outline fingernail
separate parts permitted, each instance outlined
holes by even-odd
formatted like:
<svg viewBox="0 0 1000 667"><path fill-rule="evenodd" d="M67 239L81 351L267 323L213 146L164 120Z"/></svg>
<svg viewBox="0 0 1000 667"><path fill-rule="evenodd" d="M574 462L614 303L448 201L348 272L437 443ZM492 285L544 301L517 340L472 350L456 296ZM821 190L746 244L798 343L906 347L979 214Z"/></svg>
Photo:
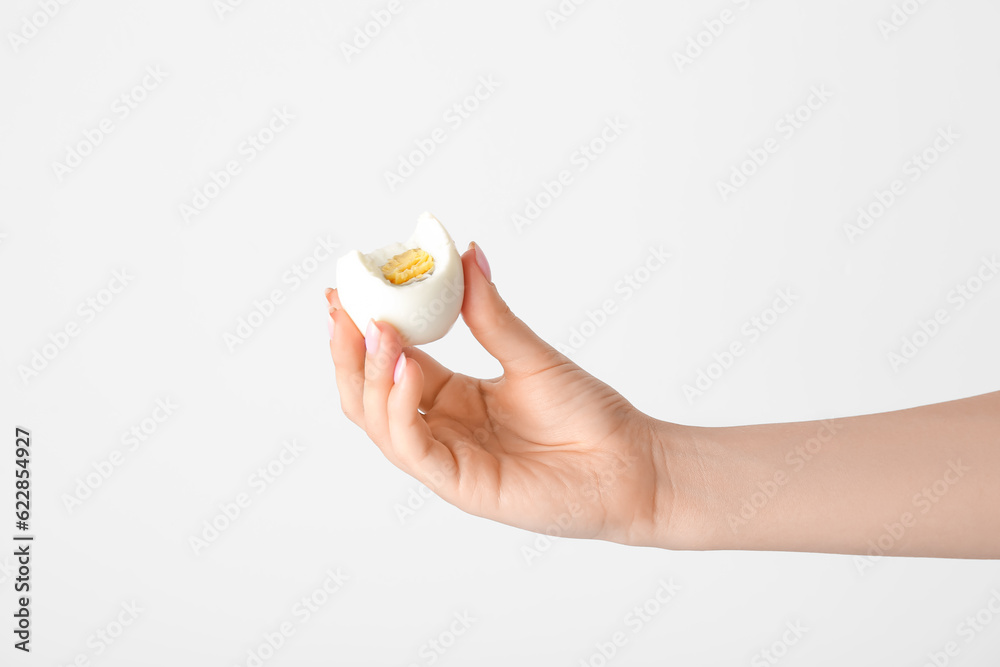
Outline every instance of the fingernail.
<svg viewBox="0 0 1000 667"><path fill-rule="evenodd" d="M366 329L365 338L366 351L370 354L374 354L377 352L381 333L375 324L374 320L370 320Z"/></svg>
<svg viewBox="0 0 1000 667"><path fill-rule="evenodd" d="M335 321L331 312L328 316L328 328L329 334L331 341L334 337L335 327Z"/></svg>
<svg viewBox="0 0 1000 667"><path fill-rule="evenodd" d="M474 249L476 262L485 277L486 277L487 281L491 281L491 270L488 262L480 246L474 242L469 244Z"/></svg>
<svg viewBox="0 0 1000 667"><path fill-rule="evenodd" d="M398 383L402 376L406 363L406 358L404 353L401 353L395 365L393 376L394 383Z"/></svg>

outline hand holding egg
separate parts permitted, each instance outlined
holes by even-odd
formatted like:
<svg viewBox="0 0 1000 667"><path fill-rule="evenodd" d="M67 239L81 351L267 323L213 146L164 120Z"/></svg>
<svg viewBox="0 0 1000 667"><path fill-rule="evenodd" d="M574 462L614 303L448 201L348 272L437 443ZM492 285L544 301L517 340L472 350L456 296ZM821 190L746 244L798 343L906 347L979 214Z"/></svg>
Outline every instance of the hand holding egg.
<svg viewBox="0 0 1000 667"><path fill-rule="evenodd" d="M331 349L343 413L363 430L389 460L449 502L471 513L543 533L568 506L576 508L570 524L560 524L563 535L617 540L645 539L649 519L635 509L649 507L656 481L648 436L651 422L623 398L542 340L506 306L498 291L481 246L474 244L459 258L449 236L435 219L425 214L411 240L367 254L349 253L338 265L339 287L327 292L331 322ZM480 379L452 371L414 344L445 335L459 312L472 334L504 369L501 378ZM611 462L627 462L607 481L600 474Z"/></svg>

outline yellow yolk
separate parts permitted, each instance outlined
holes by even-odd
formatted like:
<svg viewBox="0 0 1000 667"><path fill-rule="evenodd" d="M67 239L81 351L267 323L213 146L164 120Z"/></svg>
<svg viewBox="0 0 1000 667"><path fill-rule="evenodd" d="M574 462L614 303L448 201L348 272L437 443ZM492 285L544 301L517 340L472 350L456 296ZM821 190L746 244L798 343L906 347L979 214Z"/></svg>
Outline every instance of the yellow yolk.
<svg viewBox="0 0 1000 667"><path fill-rule="evenodd" d="M434 260L428 253L418 248L414 248L393 257L385 264L381 268L384 278L394 285L402 285L431 271L434 267Z"/></svg>

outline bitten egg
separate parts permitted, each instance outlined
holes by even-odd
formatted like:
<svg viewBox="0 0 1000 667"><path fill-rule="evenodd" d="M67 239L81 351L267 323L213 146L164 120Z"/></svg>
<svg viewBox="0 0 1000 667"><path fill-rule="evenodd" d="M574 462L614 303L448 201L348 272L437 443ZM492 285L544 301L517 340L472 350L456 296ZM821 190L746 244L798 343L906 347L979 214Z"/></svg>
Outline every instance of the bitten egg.
<svg viewBox="0 0 1000 667"><path fill-rule="evenodd" d="M364 332L370 320L390 323L399 332L405 345L425 344L440 339L448 332L459 316L464 294L464 275L460 256L451 237L439 221L429 213L424 213L418 219L415 231L406 243L394 243L365 254L353 249L338 260L336 272L337 288L341 304L360 331Z"/></svg>

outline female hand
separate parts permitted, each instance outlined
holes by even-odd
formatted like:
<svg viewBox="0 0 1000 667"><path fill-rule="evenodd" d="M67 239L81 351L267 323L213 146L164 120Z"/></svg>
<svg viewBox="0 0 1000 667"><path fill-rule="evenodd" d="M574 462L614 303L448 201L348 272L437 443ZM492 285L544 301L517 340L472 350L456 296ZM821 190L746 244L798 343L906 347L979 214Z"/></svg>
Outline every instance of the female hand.
<svg viewBox="0 0 1000 667"><path fill-rule="evenodd" d="M331 319L331 348L343 412L366 433L392 463L462 510L520 528L567 537L597 538L630 544L649 544L667 528L674 502L664 460L663 425L637 410L615 390L590 375L541 339L513 314L500 297L481 249L473 244L462 257L465 285L462 317L480 344L503 365L503 376L481 380L449 370L419 348L403 347L398 333L387 323L370 323L364 336L341 308L336 290L327 290Z"/></svg>
<svg viewBox="0 0 1000 667"><path fill-rule="evenodd" d="M452 372L417 348L403 348L399 334L386 323L373 323L364 337L342 309L335 290L329 290L332 351L344 414L364 429L388 459L449 502L470 513L537 532L670 548L786 550L875 555L904 555L1000 558L1000 392L898 411L820 421L709 428L678 425L651 418L540 339L508 309L491 281L489 268L480 248L472 246L462 257L465 285L462 317L480 344L502 364L503 376L484 380Z"/></svg>

